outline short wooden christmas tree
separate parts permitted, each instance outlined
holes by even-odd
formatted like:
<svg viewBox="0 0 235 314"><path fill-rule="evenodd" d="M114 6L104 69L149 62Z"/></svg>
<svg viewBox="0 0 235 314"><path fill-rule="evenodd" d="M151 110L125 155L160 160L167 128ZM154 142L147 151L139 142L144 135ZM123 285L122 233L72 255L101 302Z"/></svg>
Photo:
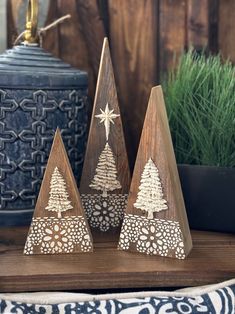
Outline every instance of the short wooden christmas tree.
<svg viewBox="0 0 235 314"><path fill-rule="evenodd" d="M124 212L126 205L130 182L130 175L120 113L109 47L107 38L105 37L102 51L94 105L89 134L80 187L81 196L83 203L92 231L96 233L96 240L98 235L108 231L117 235L119 235Z"/></svg>
<svg viewBox="0 0 235 314"><path fill-rule="evenodd" d="M41 187L32 221L25 246L24 254L28 255L35 254L52 254L82 252L89 252L93 250L92 238L89 229L76 184L59 129L57 129L54 139Z"/></svg>
<svg viewBox="0 0 235 314"><path fill-rule="evenodd" d="M179 178L168 122L162 91L160 86L152 88L140 142L129 194L128 201L119 241L119 249L126 250L135 251L146 254L172 257L184 259L190 251L192 247L192 242L182 193Z"/></svg>

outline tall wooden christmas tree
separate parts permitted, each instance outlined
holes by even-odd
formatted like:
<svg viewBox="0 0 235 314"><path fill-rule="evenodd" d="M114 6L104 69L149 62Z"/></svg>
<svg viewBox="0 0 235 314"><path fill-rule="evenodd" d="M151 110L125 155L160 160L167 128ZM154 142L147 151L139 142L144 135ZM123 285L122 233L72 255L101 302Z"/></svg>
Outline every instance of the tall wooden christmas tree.
<svg viewBox="0 0 235 314"><path fill-rule="evenodd" d="M128 199L128 203L125 214L119 241L119 249L134 251L151 255L156 255L172 257L184 259L190 251L192 247L192 242L186 212L177 168L168 122L161 86L157 86L152 89L147 110L137 156Z"/></svg>
<svg viewBox="0 0 235 314"><path fill-rule="evenodd" d="M76 184L62 138L58 129L57 129L52 146L50 154L45 172L32 221L25 246L24 254L28 255L35 254L55 254L62 253L89 252L93 250L92 239L89 229Z"/></svg>
<svg viewBox="0 0 235 314"><path fill-rule="evenodd" d="M118 101L109 47L107 39L105 37L102 51L98 78L95 98L89 134L80 187L81 196L86 213L91 227L96 234L109 231L114 234L118 235L123 218L124 210L126 205L130 182L130 176L127 156Z"/></svg>

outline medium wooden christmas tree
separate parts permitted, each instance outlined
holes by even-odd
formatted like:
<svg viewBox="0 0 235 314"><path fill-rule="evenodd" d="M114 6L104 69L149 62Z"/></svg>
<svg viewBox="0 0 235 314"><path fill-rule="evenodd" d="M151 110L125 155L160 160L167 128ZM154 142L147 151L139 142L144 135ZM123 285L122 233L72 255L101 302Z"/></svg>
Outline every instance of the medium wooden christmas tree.
<svg viewBox="0 0 235 314"><path fill-rule="evenodd" d="M89 223L96 235L97 242L99 235L107 231L119 235L124 212L126 205L130 182L130 175L126 149L125 144L119 107L109 47L107 37L104 40L97 83L96 93L91 121L89 134L80 187L81 196L88 219Z"/></svg>
<svg viewBox="0 0 235 314"><path fill-rule="evenodd" d="M32 221L25 246L24 253L28 255L35 254L55 254L62 253L89 252L93 250L92 239L86 219L75 180L63 142L60 132L57 128L42 183Z"/></svg>
<svg viewBox="0 0 235 314"><path fill-rule="evenodd" d="M179 178L168 122L163 96L162 90L159 86L152 89L147 110L140 142L129 194L128 201L119 241L119 249L126 250L135 251L146 254L172 257L184 259L190 251L192 247L192 242Z"/></svg>

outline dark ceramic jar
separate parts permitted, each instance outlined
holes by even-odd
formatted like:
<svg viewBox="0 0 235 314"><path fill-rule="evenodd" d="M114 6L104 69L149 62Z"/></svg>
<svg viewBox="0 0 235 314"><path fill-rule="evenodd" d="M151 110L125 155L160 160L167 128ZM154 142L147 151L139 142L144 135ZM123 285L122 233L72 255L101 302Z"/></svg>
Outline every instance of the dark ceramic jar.
<svg viewBox="0 0 235 314"><path fill-rule="evenodd" d="M26 45L20 45L0 55L0 226L7 225L22 225L30 222L46 164L49 154L55 130L59 126L75 176L79 181L85 146L87 119L86 110L87 88L87 73L74 69L69 65L54 57L35 44Z"/></svg>

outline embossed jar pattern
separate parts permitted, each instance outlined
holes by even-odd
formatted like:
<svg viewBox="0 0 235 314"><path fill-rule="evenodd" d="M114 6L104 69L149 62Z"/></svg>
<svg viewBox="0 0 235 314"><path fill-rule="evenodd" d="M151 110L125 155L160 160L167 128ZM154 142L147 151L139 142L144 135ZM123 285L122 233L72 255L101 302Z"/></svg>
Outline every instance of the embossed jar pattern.
<svg viewBox="0 0 235 314"><path fill-rule="evenodd" d="M87 117L86 113L87 91L87 73L74 69L69 65L54 57L36 45L27 46L19 45L0 56L0 225L20 225L29 223L33 212L53 138L57 125L61 130L62 135L76 179L79 180L85 147Z"/></svg>

